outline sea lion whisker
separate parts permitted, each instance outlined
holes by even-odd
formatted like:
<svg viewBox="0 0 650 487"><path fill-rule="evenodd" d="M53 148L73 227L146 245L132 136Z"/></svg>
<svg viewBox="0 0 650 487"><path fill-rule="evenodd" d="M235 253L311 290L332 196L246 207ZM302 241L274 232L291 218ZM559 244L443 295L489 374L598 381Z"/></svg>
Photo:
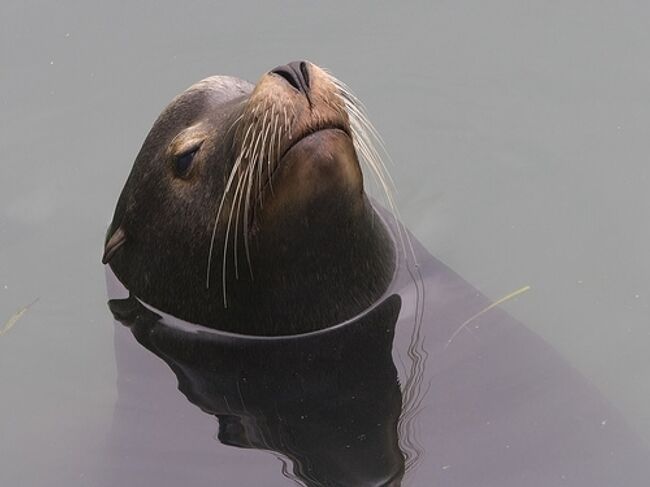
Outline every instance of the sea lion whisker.
<svg viewBox="0 0 650 487"><path fill-rule="evenodd" d="M375 138L383 145L383 139L379 133L369 121L366 115L366 110L364 105L349 88L346 84L330 75L331 79L340 92L337 94L339 98L348 108L352 108L364 124L368 126Z"/></svg>
<svg viewBox="0 0 650 487"><path fill-rule="evenodd" d="M375 143L378 143L384 154L388 155L376 131L361 111L357 107L352 104L348 104L347 106L350 119L351 129L355 137L355 142L365 147L364 156L378 176L381 181L382 186L388 199L394 199L395 185L390 173L387 169L379 152L375 147Z"/></svg>
<svg viewBox="0 0 650 487"><path fill-rule="evenodd" d="M267 160L267 172L270 179L271 172L271 159L274 155L275 143L275 139L276 123L277 123L275 111L275 105L273 105L271 109L269 124L270 130L269 144Z"/></svg>
<svg viewBox="0 0 650 487"><path fill-rule="evenodd" d="M251 137L244 160L245 160L247 166L252 164L254 165L258 147L259 143L259 133L257 130L257 125L255 122L253 125L253 129L251 133Z"/></svg>
<svg viewBox="0 0 650 487"><path fill-rule="evenodd" d="M392 164L392 160L386 149L382 138L376 129L368 119L365 113L353 104L347 106L353 113L353 117L360 127L362 128L367 139L373 141L373 146L378 146L379 150L374 149L378 155L378 160L379 164L389 178L392 187L395 188L394 182L384 163L383 158L379 156L380 150Z"/></svg>
<svg viewBox="0 0 650 487"><path fill-rule="evenodd" d="M254 125L250 124L249 125L246 131L240 147L240 152L239 157L245 157L245 150L244 150L248 143L248 138Z"/></svg>
<svg viewBox="0 0 650 487"><path fill-rule="evenodd" d="M206 289L209 289L210 285L210 272L215 240L219 220L223 207L224 203L232 185L233 181L237 174L240 164L241 166L242 157L240 155L235 162L226 183L224 191L217 210L212 230L207 264L206 277ZM225 293L224 295L224 302L225 300Z"/></svg>
<svg viewBox="0 0 650 487"><path fill-rule="evenodd" d="M400 223L400 214L394 197L388 183L385 178L383 173L377 163L378 154L369 147L368 142L365 138L359 137L357 140L359 150L362 154L365 161L379 180L386 196L387 202L394 218L400 244L405 259L407 255L407 245L415 265L418 265L415 261L415 254L408 234L405 235L402 227Z"/></svg>
<svg viewBox="0 0 650 487"><path fill-rule="evenodd" d="M276 160L277 158L275 154L276 150L276 142L277 124L278 120L277 118L277 114L275 114L275 106L272 107L270 125L271 129L269 135L269 149L267 157L267 169L268 181L272 196L274 193L271 179L272 173L272 159Z"/></svg>
<svg viewBox="0 0 650 487"><path fill-rule="evenodd" d="M348 91L344 91L348 87L339 87L340 91L338 95L344 106L348 115L351 125L356 126L358 132L369 142L374 141L370 146L378 145L382 152L391 160L389 155L384 145L382 137L366 116L364 107L358 99ZM378 159L381 166L385 167L380 156ZM386 171L389 177L391 175Z"/></svg>
<svg viewBox="0 0 650 487"><path fill-rule="evenodd" d="M369 173L372 178L375 187L384 189L382 185L376 171L371 162L369 162L369 156L366 152L365 144L360 141L355 141L355 150L359 153L360 157L360 163L367 169L366 172ZM355 132L354 128L352 128L353 135Z"/></svg>
<svg viewBox="0 0 650 487"><path fill-rule="evenodd" d="M290 117L288 125L289 133L289 140L293 140L293 134L294 122L297 117L296 116L296 111L295 106L292 106L291 109Z"/></svg>
<svg viewBox="0 0 650 487"><path fill-rule="evenodd" d="M372 137L385 155L390 159L388 152L386 151L383 139L375 127L369 120L364 109L357 104L349 100L343 99L344 104L348 112L348 115L352 117L358 124L361 127Z"/></svg>
<svg viewBox="0 0 650 487"><path fill-rule="evenodd" d="M372 174L378 179L387 199L392 199L392 189L386 179L377 161L378 157L371 144L363 135L359 136L359 132L353 124L352 129L353 134L357 135L355 138L355 142L358 150L361 154L363 160L371 170Z"/></svg>
<svg viewBox="0 0 650 487"><path fill-rule="evenodd" d="M253 123L251 122L249 129L252 135L250 140L248 140L248 144L242 145L243 156L245 160L246 160L250 159L250 155L252 150L253 150L253 146L255 138L255 134L254 130L250 130L255 127Z"/></svg>
<svg viewBox="0 0 650 487"><path fill-rule="evenodd" d="M265 116L262 128L263 135L257 170L258 201L261 207L263 207L262 176L263 172L265 155L266 155L268 160L268 146L267 141L270 128L270 119L268 113Z"/></svg>
<svg viewBox="0 0 650 487"><path fill-rule="evenodd" d="M265 142L264 135L266 124L266 113L260 124L259 134L260 140L259 149L260 150L256 151L254 162L252 160L255 171L253 185L258 187L261 183L261 162L264 152L264 146Z"/></svg>
<svg viewBox="0 0 650 487"><path fill-rule="evenodd" d="M253 278L253 273L250 256L249 241L249 227L250 221L251 199L251 191L253 184L253 177L249 177L246 186L247 186L244 207L244 243L248 265L251 278ZM254 168L258 158L257 148L263 132L259 132L255 144L255 148L253 149L253 153L248 165L254 173Z"/></svg>
<svg viewBox="0 0 650 487"><path fill-rule="evenodd" d="M394 196L394 182L374 145L375 142L387 157L391 160L380 135L376 129L369 121L365 113L365 108L363 104L345 84L327 72L331 82L338 88L338 95L348 114L354 143L361 153L365 162L370 168L372 173L376 174L384 191L389 206L393 214L398 231L398 235L404 256L406 257L408 247L413 263L417 269L417 263L411 240L408 234L404 235L403 229L399 222L399 212Z"/></svg>
<svg viewBox="0 0 650 487"><path fill-rule="evenodd" d="M286 107L283 107L284 121L284 125L288 134L289 141L290 140L292 140L292 133L289 121L289 118L287 114Z"/></svg>
<svg viewBox="0 0 650 487"><path fill-rule="evenodd" d="M248 126L247 135L245 142L246 143L242 143L242 147L243 157L245 161L249 160L251 155L252 151L254 151L254 144L256 140L256 133L257 126L255 118L251 116L247 122ZM250 132L250 139L248 139L248 135Z"/></svg>
<svg viewBox="0 0 650 487"><path fill-rule="evenodd" d="M230 126L226 132L225 135L228 136L232 130L233 128L238 127L238 123L241 121L245 114L245 111L243 111L230 125Z"/></svg>
<svg viewBox="0 0 650 487"><path fill-rule="evenodd" d="M239 232L239 219L240 209L243 192L242 182L245 181L248 174L248 165L244 168L244 172L239 179L233 197L232 206L237 206L234 236L234 256L235 278L239 280L238 238ZM224 306L227 307L227 301L226 297L227 293L225 275L226 277L226 267L228 236L227 234L224 239L224 250L222 270L222 281L224 292ZM250 147L252 143L252 137L249 141L249 134L251 134L252 125L250 125L245 135L244 139L238 160L240 166L245 157L245 153L250 152ZM232 208L231 210L228 222L228 231L230 227L232 216ZM241 169L238 166L237 170Z"/></svg>
<svg viewBox="0 0 650 487"><path fill-rule="evenodd" d="M275 116L274 127L274 131L272 135L275 152L271 154L275 161L278 162L281 154L282 140L282 135L284 126L284 122L281 123L281 116L279 112ZM272 172L271 166L271 162L269 160L269 184L271 192L274 196Z"/></svg>
<svg viewBox="0 0 650 487"><path fill-rule="evenodd" d="M264 197L263 188L266 183L266 181L270 179L271 171L271 162L273 134L272 133L272 119L270 114L268 124L265 130L264 139L264 151L260 158L260 167L258 187L260 206L262 206ZM266 172L266 178L263 178L264 172Z"/></svg>
<svg viewBox="0 0 650 487"><path fill-rule="evenodd" d="M209 289L210 285L210 276L212 257L214 249L215 240L218 223L226 199L231 189L233 182L239 171L244 157L244 150L242 149L231 170L216 214L211 236L206 273L206 288ZM249 126L244 136L242 143L242 147L244 147L248 144L252 126ZM224 282L223 296L224 300L224 307L227 307L226 290Z"/></svg>
<svg viewBox="0 0 650 487"><path fill-rule="evenodd" d="M257 161L259 153L258 151L260 144L261 139L263 135L261 131L257 131L257 137L254 136L255 142L251 152L247 159L248 165L251 166L251 165L255 168Z"/></svg>
<svg viewBox="0 0 650 487"><path fill-rule="evenodd" d="M224 245L222 265L222 281L224 304L224 308L228 308L227 301L227 282L226 275L227 267L227 254L232 217L236 206L235 201L238 190L236 190L235 195L231 204L229 214L228 220L225 233L224 241ZM238 188L241 181L241 177L238 182ZM235 257L236 255L236 246L235 248ZM235 227L235 235L237 231Z"/></svg>
<svg viewBox="0 0 650 487"><path fill-rule="evenodd" d="M235 274L236 279L239 279L239 270L238 247L239 223L240 210L242 198L243 191L240 190L243 188L242 183L247 176L248 170L246 169L243 176L239 178L233 199L235 204L237 205L236 214L235 224L234 243L234 252Z"/></svg>

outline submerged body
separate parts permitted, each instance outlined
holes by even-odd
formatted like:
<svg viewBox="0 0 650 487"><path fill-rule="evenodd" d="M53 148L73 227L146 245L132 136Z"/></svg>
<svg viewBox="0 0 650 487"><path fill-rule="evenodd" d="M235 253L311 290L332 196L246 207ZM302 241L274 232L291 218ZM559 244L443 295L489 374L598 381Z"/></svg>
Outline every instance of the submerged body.
<svg viewBox="0 0 650 487"><path fill-rule="evenodd" d="M187 323L136 305L119 283L110 276L109 294L113 313L130 328L117 324L116 341L119 398L115 408L113 430L104 460L109 467L105 484L132 484L131 479L142 478L142 485L172 486L192 479L192 485L256 485L262 478L266 487L295 485L293 478L311 487L336 486L543 487L562 485L577 487L645 486L650 475L647 459L650 452L607 400L548 344L499 308L490 308L457 333L462 324L492 304L487 298L414 242L420 275L401 260L395 276L379 303L353 320L322 331L290 337L269 338L230 334ZM128 309L141 310L129 316Z"/></svg>

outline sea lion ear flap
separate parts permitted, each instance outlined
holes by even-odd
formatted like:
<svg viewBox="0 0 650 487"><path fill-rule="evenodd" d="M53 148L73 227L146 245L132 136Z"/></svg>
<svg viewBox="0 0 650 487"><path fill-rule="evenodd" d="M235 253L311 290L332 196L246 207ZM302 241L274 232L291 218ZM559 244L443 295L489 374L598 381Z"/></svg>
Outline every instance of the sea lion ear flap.
<svg viewBox="0 0 650 487"><path fill-rule="evenodd" d="M119 226L113 233L107 241L105 245L104 252L102 259L102 264L107 264L112 258L116 252L126 241L126 234L122 226Z"/></svg>

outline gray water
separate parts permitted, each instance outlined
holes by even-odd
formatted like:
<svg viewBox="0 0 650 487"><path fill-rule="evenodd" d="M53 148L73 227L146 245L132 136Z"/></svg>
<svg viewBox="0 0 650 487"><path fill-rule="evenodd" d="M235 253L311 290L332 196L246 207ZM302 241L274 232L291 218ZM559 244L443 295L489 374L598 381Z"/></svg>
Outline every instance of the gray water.
<svg viewBox="0 0 650 487"><path fill-rule="evenodd" d="M116 368L113 345L114 322L107 309L103 266L99 263L105 229L134 158L155 117L175 94L199 79L212 74L229 74L255 81L264 71L289 60L306 58L328 68L353 89L364 102L393 159L392 169L403 221L428 250L494 301L528 284L532 289L502 306L546 340L620 411L630 427L650 444L650 369L648 313L650 298L650 246L648 181L650 54L649 6L642 2L499 2L442 2L380 7L377 2L314 6L299 2L220 7L214 3L113 5L65 2L4 2L0 8L0 144L3 160L0 184L0 324L37 298L37 302L0 338L0 478L1 485L50 485L48 478L66 478L69 485L93 485L84 470L63 473L75 456L92 456L110 430L116 395Z"/></svg>

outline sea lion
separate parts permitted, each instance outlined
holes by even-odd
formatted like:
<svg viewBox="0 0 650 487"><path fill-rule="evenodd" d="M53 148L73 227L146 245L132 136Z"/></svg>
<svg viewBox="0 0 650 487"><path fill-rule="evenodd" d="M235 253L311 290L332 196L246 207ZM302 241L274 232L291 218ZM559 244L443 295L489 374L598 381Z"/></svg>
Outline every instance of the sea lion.
<svg viewBox="0 0 650 487"><path fill-rule="evenodd" d="M120 196L106 239L103 259L133 294L153 306L187 320L228 331L267 335L301 333L324 328L355 316L380 298L390 283L395 267L395 244L366 195L358 154L373 154L360 106L342 83L311 62L302 61L280 66L264 74L256 85L228 76L215 76L202 80L174 98L158 117L144 142Z"/></svg>
<svg viewBox="0 0 650 487"><path fill-rule="evenodd" d="M225 445L275 452L283 458L282 473L309 486L344 485L546 486L566 483L577 486L645 485L650 475L647 447L597 389L551 347L411 239L412 256L396 251L392 236L401 234L398 221L380 218L364 193L358 155L370 152L359 121L358 106L340 83L310 63L293 63L267 72L255 87L234 78L208 78L177 97L161 115L144 144L122 194L107 239L104 258L133 295L114 285L108 268L111 312L130 329L116 328L118 392L109 450L101 458L106 465L106 486L143 481L148 485L214 485L215 478L228 485L287 485L287 480L259 454L240 459L235 449L215 448L213 415L219 419L218 439ZM178 400L174 381L186 398L206 415ZM184 322L163 311L216 329Z"/></svg>

